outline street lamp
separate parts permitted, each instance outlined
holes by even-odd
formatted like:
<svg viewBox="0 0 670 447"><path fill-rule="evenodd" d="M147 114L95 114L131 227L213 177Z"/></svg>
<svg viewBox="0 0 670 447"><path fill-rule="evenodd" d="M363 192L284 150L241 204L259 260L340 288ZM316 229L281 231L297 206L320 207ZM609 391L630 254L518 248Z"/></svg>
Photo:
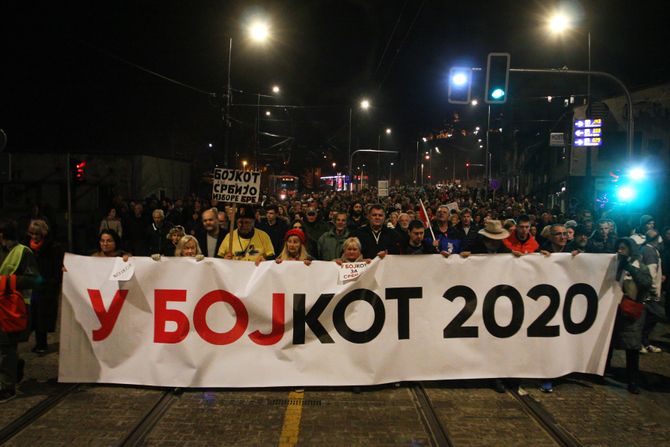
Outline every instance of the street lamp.
<svg viewBox="0 0 670 447"><path fill-rule="evenodd" d="M547 27L552 34L559 36L573 27L573 18L562 11L557 11L547 19ZM587 105L590 105L590 93L591 83L590 79L591 65L591 35L590 30L587 30L587 53L588 70L589 74L587 76L587 97L586 99Z"/></svg>
<svg viewBox="0 0 670 447"><path fill-rule="evenodd" d="M243 171L246 171L246 169L248 162L245 160L242 161Z"/></svg>
<svg viewBox="0 0 670 447"><path fill-rule="evenodd" d="M269 34L269 27L267 23L263 21L256 21L250 24L249 30L249 34L252 40L262 43L268 40Z"/></svg>
<svg viewBox="0 0 670 447"><path fill-rule="evenodd" d="M351 161L352 155L351 149L352 139L352 120L353 110L350 106L349 111L349 127L348 150L348 158L349 162L348 169L348 173L350 182L350 186L353 190L352 171ZM370 106L370 101L364 98L360 101L359 106L361 110L367 111Z"/></svg>
<svg viewBox="0 0 670 447"><path fill-rule="evenodd" d="M378 154L377 165L376 175L378 181L381 177L380 167L381 161L381 156L382 155ZM381 138L382 134L380 132L378 135L378 142L377 149L381 151ZM392 131L392 129L390 128L386 128L384 132L387 136L391 135Z"/></svg>
<svg viewBox="0 0 670 447"><path fill-rule="evenodd" d="M232 98L231 77L233 38L229 36L229 42L227 70L226 99L226 104L224 118L226 128L224 150L224 158L223 162L226 167L229 163L230 134L232 126L232 122L230 116ZM259 43L267 41L270 37L269 26L266 22L258 20L252 23L247 30L248 34L252 41Z"/></svg>
<svg viewBox="0 0 670 447"><path fill-rule="evenodd" d="M254 156L253 163L256 168L258 163L257 156L258 151L260 148L260 115L261 97L270 98L274 95L269 95L263 94L259 92L257 95L257 106L256 129L256 142L254 150ZM279 86L275 85L270 89L277 95L280 91ZM266 117L271 117L271 113L268 109L265 113Z"/></svg>

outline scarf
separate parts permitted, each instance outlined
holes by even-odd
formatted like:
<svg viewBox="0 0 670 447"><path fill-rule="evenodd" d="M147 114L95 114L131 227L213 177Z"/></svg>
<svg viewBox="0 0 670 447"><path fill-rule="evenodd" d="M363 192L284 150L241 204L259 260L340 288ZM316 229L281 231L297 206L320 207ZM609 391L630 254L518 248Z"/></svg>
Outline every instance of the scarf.
<svg viewBox="0 0 670 447"><path fill-rule="evenodd" d="M30 239L29 245L32 251L36 253L43 247L44 243L44 239L43 239L39 242L35 243L33 239Z"/></svg>

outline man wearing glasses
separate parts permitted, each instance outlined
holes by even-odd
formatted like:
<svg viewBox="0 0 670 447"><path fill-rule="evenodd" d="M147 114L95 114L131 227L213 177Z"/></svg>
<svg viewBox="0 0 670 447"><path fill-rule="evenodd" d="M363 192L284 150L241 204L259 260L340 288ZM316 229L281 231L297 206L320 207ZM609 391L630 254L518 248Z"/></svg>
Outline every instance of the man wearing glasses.
<svg viewBox="0 0 670 447"><path fill-rule="evenodd" d="M541 248L541 254L547 255L554 253L568 252L567 246L568 236L567 228L562 224L553 224L550 228L549 238L545 244Z"/></svg>

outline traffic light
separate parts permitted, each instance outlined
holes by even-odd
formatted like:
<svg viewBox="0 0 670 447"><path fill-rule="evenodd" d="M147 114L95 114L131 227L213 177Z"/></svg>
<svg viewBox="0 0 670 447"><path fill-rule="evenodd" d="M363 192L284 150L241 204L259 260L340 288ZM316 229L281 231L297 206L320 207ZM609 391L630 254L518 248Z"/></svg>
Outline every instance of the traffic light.
<svg viewBox="0 0 670 447"><path fill-rule="evenodd" d="M70 164L71 164L70 169L71 173L72 181L76 183L83 183L85 180L85 168L88 163L84 160L71 159Z"/></svg>
<svg viewBox="0 0 670 447"><path fill-rule="evenodd" d="M448 91L448 102L455 104L469 104L471 97L472 73L472 69L468 67L452 67L449 74Z"/></svg>
<svg viewBox="0 0 670 447"><path fill-rule="evenodd" d="M507 101L508 93L508 86L510 63L510 53L489 53L487 60L486 85L486 89L485 102L489 104L502 104Z"/></svg>

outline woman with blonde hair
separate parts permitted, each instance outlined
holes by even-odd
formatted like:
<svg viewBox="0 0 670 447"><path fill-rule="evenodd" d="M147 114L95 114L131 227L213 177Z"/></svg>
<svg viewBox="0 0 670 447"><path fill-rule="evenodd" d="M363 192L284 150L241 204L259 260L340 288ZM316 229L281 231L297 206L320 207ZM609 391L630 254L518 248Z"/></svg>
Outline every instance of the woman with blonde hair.
<svg viewBox="0 0 670 447"><path fill-rule="evenodd" d="M311 265L312 258L307 251L305 245L306 241L304 232L300 229L294 228L286 232L284 246L281 252L274 262L280 263L285 260L296 261L302 261L307 265Z"/></svg>
<svg viewBox="0 0 670 447"><path fill-rule="evenodd" d="M175 257L195 257L197 261L204 259L201 249L197 240L194 236L190 235L184 235L179 241L176 246L175 251Z"/></svg>
<svg viewBox="0 0 670 447"><path fill-rule="evenodd" d="M362 246L359 239L356 237L348 237L343 243L343 251L341 259L336 259L335 261L339 266L346 262L364 262L369 263L372 261L369 259L364 259L362 255ZM384 258L383 254L380 258Z"/></svg>

